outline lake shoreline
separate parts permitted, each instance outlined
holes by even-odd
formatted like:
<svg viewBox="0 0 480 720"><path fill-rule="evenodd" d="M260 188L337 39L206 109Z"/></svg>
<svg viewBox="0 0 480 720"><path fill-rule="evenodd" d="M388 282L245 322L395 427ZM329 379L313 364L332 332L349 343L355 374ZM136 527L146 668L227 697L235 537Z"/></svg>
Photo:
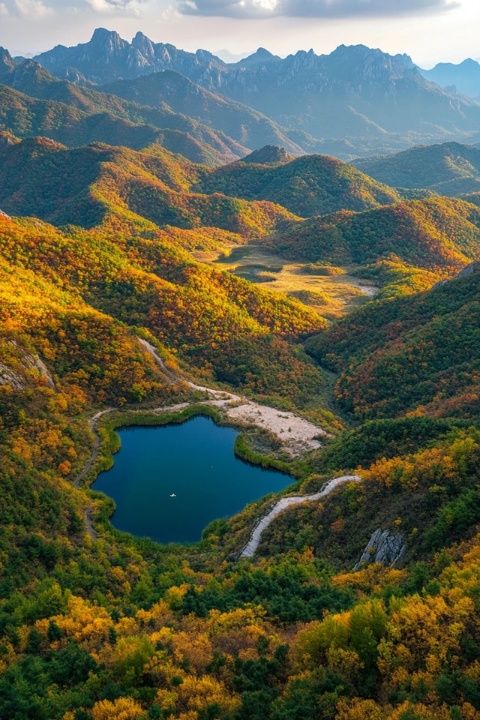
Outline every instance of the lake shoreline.
<svg viewBox="0 0 480 720"><path fill-rule="evenodd" d="M110 525L117 531L128 532L138 539L149 538L162 544L176 543L181 545L200 542L205 528L215 520L227 520L241 512L249 505L279 492L291 490L295 487L295 477L283 470L263 467L241 457L235 451L238 429L218 424L214 418L204 413L198 413L172 423L127 425L121 428L122 437L116 448L122 447L123 455L109 469L99 474L92 487L92 493L104 493L112 511L109 516ZM178 451L185 448L185 455Z"/></svg>

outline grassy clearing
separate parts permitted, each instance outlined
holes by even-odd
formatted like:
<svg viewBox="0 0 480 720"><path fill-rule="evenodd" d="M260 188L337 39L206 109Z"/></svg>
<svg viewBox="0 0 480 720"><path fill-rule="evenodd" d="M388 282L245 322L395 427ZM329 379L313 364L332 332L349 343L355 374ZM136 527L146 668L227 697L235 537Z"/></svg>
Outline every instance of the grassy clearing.
<svg viewBox="0 0 480 720"><path fill-rule="evenodd" d="M225 270L256 284L267 284L269 289L295 298L318 311L326 319L332 320L343 316L354 307L364 302L375 293L375 289L366 282L355 276L352 268L328 267L320 264L289 262L257 245L232 246L228 252L224 247L220 254L214 251L197 254L197 259Z"/></svg>

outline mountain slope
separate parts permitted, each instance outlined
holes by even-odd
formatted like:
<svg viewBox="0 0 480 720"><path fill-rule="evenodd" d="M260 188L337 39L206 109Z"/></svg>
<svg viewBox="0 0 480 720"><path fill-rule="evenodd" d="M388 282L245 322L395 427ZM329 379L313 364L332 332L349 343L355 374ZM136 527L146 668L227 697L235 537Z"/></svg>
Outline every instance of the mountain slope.
<svg viewBox="0 0 480 720"><path fill-rule="evenodd" d="M285 143L296 154L301 154L301 149L290 140L275 123L258 112L227 99L209 92L177 73L166 72L128 82L120 82L102 88L102 92L65 81L57 80L36 62L29 60L12 67L8 61L3 69L0 64L0 81L22 92L39 99L60 101L90 114L104 112L138 123L148 124L163 129L175 129L190 133L197 139L212 145L223 144L233 158L245 154L246 148L260 147L267 142Z"/></svg>
<svg viewBox="0 0 480 720"><path fill-rule="evenodd" d="M175 153L179 153L194 161L211 165L221 164L224 158L230 156L229 143L218 142L214 138L214 145L210 146L197 140L188 132L172 129L160 130L154 126L138 124L112 115L106 112L88 114L64 103L52 101L37 100L4 85L0 85L0 130L8 132L22 138L42 135L67 145L74 147L94 142L107 142L133 148L143 148L154 143L158 143Z"/></svg>
<svg viewBox="0 0 480 720"><path fill-rule="evenodd" d="M165 103L176 112L193 117L233 138L244 146L256 149L268 144L282 145L291 153L297 155L302 153L301 147L292 141L279 126L266 116L246 106L209 91L176 72L166 71L130 80L124 80L102 86L103 91L142 105L160 107Z"/></svg>
<svg viewBox="0 0 480 720"><path fill-rule="evenodd" d="M480 365L478 351L480 340L479 318L480 276L477 264L456 279L440 284L428 292L392 302L376 303L359 311L324 334L311 340L307 348L319 362L342 373L336 385L336 395L342 406L362 418L388 417L410 413L438 416L463 416L478 417L480 410Z"/></svg>
<svg viewBox="0 0 480 720"><path fill-rule="evenodd" d="M425 200L404 202L360 213L342 212L322 217L314 217L292 226L267 240L276 250L293 258L302 258L314 261L325 261L342 265L370 263L393 256L409 264L429 270L454 272L480 256L480 210L473 205L462 201L443 198L432 198Z"/></svg>
<svg viewBox="0 0 480 720"><path fill-rule="evenodd" d="M480 148L474 146L455 143L443 143L445 144L420 147L416 147L398 154L377 159L368 159L355 161L355 166L379 181L399 188L426 188L441 195L456 196L480 190Z"/></svg>
<svg viewBox="0 0 480 720"><path fill-rule="evenodd" d="M77 122L78 126L72 134L78 136L77 145L85 135L83 126L87 124L86 116L90 116L90 124L99 126L95 137L95 127L90 131L87 142L108 140L108 133L112 132L121 144L140 148L142 134L151 138L155 136L153 127L163 131L155 135L173 152L182 150L191 160L213 164L222 164L245 154L246 147L220 132L190 117L176 113L167 106L156 109L127 102L117 97L55 79L39 65L31 60L11 68L9 63L0 68L0 82L28 96L29 110L35 115L44 110L45 114L61 115L63 109L57 104L67 105L70 110L70 119L65 119L64 124ZM48 125L44 122L43 128L55 139L69 138L66 127L60 122ZM16 106L16 114L21 113L19 96L5 96L3 101L6 107ZM36 106L32 103L31 98L48 101L48 105ZM12 108L9 121L12 126L19 123ZM139 126L132 129L132 125Z"/></svg>
<svg viewBox="0 0 480 720"><path fill-rule="evenodd" d="M399 195L393 189L380 184L362 173L334 158L323 156L305 156L295 159L284 157L278 162L262 164L256 161L259 156L253 155L205 175L197 187L201 191L210 193L219 192L250 199L263 199L279 203L299 215L306 216L323 213L334 212L341 209L362 210L399 200Z"/></svg>
<svg viewBox="0 0 480 720"><path fill-rule="evenodd" d="M253 383L259 392L274 393L275 381L265 360L277 365L277 371L284 361L291 363L282 392L289 390L301 397L302 367L310 379L320 382L320 376L314 368L297 357L294 349L283 338L293 339L325 324L318 314L297 302L252 285L243 280L196 262L171 239L150 225L143 229L138 225L134 235L118 222L111 228L104 226L88 231L70 227L65 233L37 220L0 217L0 254L14 270L11 280L18 289L30 276L36 288L43 283L54 285L53 299L66 293L73 298L77 297L105 315L128 326L149 328L159 340L189 362L214 373L215 377L239 385ZM32 311L31 329L42 326L42 333L47 333L50 313L46 303L38 302L38 292L30 298L27 284L17 296L15 292L2 308L4 313L17 312L26 292L26 319ZM4 277L6 299L10 291L7 271ZM66 302L63 312L70 316L72 311ZM16 279L15 267L22 268L21 276Z"/></svg>

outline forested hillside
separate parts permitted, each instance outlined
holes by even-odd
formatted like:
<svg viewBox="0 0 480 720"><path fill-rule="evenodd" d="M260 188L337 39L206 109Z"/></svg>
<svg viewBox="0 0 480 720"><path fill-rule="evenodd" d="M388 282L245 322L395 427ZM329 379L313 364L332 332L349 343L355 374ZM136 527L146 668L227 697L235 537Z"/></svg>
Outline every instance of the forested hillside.
<svg viewBox="0 0 480 720"><path fill-rule="evenodd" d="M207 174L198 186L201 191L210 193L219 192L249 199L263 199L281 204L293 212L304 217L313 215L333 212L344 209L355 210L363 210L399 200L400 196L392 189L378 183L354 168L333 158L325 156L306 156L296 159L285 158L278 163L264 163L256 161L254 155L253 160L249 157Z"/></svg>
<svg viewBox="0 0 480 720"><path fill-rule="evenodd" d="M265 243L287 257L309 261L321 266L324 262L339 266L357 266L357 272L386 289L384 293L397 295L430 287L444 277L450 277L470 262L479 258L480 244L480 216L476 205L443 197L424 200L402 202L361 213L343 212L311 218L294 224L267 238Z"/></svg>
<svg viewBox="0 0 480 720"><path fill-rule="evenodd" d="M134 148L143 148L153 143L159 143L172 152L181 154L195 162L217 165L237 154L243 154L243 149L234 142L220 136L205 128L197 127L187 120L176 117L166 110L164 119L154 120L166 128L160 130L153 125L135 122L116 116L104 111L92 113L81 111L74 105L53 101L37 100L6 86L0 85L0 128L21 138L28 138L35 135L42 135L73 147L94 142L107 142Z"/></svg>
<svg viewBox="0 0 480 720"><path fill-rule="evenodd" d="M46 101L53 112L58 102L98 119L105 114L121 133L122 124L119 120L160 129L169 137L168 131L187 134L196 141L216 150L216 164L221 164L246 154L249 148L259 148L267 143L284 145L297 156L304 151L271 119L252 109L239 103L209 92L182 75L172 72L160 73L136 80L120 82L96 89L57 79L35 61L28 60L16 65L7 50L0 49L0 82L33 98ZM65 132L64 123L60 122L50 128L53 133ZM77 142L88 142L82 135L82 124L78 129ZM126 145L130 144L128 130L124 129ZM100 135L90 139L100 141L107 139Z"/></svg>
<svg viewBox="0 0 480 720"><path fill-rule="evenodd" d="M161 107L166 104L176 112L193 117L223 132L245 146L253 148L259 148L266 144L282 145L295 155L302 154L302 148L290 139L284 130L268 117L242 104L208 91L177 72L165 71L131 80L124 80L102 86L102 90L108 93L142 105Z"/></svg>
<svg viewBox="0 0 480 720"><path fill-rule="evenodd" d="M184 228L214 226L237 232L248 232L253 236L266 234L294 216L282 207L265 202L253 203L219 194L208 196L190 192L189 188L203 170L181 157L175 157L156 144L142 152L134 152L123 148L97 144L76 149L68 149L49 140L35 138L0 149L0 173L2 177L0 203L7 212L37 215L43 219L61 225L70 223L90 227L113 215L120 215L124 218L142 217L161 225L169 224ZM58 184L58 177L63 177L63 182Z"/></svg>
<svg viewBox="0 0 480 720"><path fill-rule="evenodd" d="M336 387L336 395L341 405L361 418L390 417L406 414L417 414L438 417L448 416L477 418L480 409L478 384L480 328L478 323L480 274L475 264L470 272L466 272L456 279L440 284L431 291L393 302L376 303L340 323L325 334L311 340L308 345L309 351L325 366L341 371Z"/></svg>

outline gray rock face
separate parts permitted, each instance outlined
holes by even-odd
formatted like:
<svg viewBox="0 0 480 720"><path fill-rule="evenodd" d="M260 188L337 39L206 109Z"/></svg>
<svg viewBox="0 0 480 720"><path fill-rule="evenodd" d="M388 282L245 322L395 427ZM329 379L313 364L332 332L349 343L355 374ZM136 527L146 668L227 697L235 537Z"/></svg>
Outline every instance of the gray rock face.
<svg viewBox="0 0 480 720"><path fill-rule="evenodd" d="M370 563L378 563L390 567L397 565L405 553L406 547L402 536L389 530L377 529L372 535L360 559L354 567L355 571Z"/></svg>
<svg viewBox="0 0 480 720"><path fill-rule="evenodd" d="M480 272L480 262L474 262L467 266L459 273L457 277L460 279L472 276L473 275Z"/></svg>
<svg viewBox="0 0 480 720"><path fill-rule="evenodd" d="M8 358L9 353L7 350L7 357L0 359L0 386L5 385L9 385L15 390L21 390L27 386L28 378L33 372L34 376L40 377L44 383L53 389L55 388L54 380L45 363L37 356L32 355L22 350L15 341L11 341L7 345L12 356L17 359L17 368L13 370L12 363L12 357Z"/></svg>

